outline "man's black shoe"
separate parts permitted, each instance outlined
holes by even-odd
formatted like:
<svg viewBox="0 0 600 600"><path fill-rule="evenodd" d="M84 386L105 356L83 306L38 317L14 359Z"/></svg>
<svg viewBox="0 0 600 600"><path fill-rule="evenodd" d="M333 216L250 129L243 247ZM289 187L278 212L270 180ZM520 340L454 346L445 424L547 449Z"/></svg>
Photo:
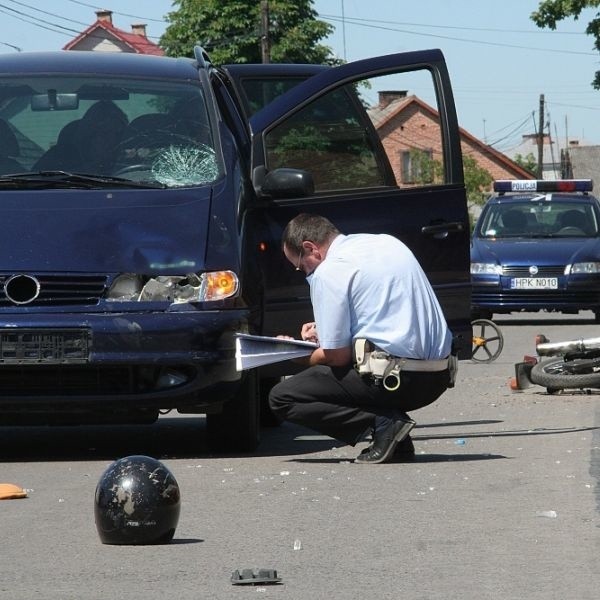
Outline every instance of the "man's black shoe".
<svg viewBox="0 0 600 600"><path fill-rule="evenodd" d="M395 459L402 460L409 460L414 458L415 454L415 447L412 439L409 433L402 441L397 444L393 455ZM372 446L368 446L361 451L361 455L370 452Z"/></svg>
<svg viewBox="0 0 600 600"><path fill-rule="evenodd" d="M373 436L373 441L372 445L359 455L354 461L358 463L371 463L375 464L385 462L391 458L399 442L403 441L408 435L416 423L406 415L402 417L397 417L389 420L389 424L381 427L377 427Z"/></svg>
<svg viewBox="0 0 600 600"><path fill-rule="evenodd" d="M398 442L394 452L394 457L403 458L410 458L414 457L415 453L415 449L412 438L409 433L402 441Z"/></svg>

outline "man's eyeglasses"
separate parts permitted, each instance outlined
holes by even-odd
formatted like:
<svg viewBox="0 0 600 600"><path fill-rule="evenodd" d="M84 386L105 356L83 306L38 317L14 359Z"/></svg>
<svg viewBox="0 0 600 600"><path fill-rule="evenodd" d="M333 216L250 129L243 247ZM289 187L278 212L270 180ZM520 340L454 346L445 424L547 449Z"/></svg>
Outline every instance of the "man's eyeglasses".
<svg viewBox="0 0 600 600"><path fill-rule="evenodd" d="M296 271L300 271L302 270L300 264L301 266L301 262L303 255L303 248L301 248L300 252L299 252L297 264L295 268Z"/></svg>

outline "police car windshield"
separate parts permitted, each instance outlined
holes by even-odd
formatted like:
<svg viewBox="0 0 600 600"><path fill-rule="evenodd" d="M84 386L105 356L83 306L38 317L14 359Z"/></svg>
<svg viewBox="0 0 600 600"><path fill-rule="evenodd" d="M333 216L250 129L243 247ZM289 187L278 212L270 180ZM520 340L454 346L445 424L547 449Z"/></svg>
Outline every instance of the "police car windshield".
<svg viewBox="0 0 600 600"><path fill-rule="evenodd" d="M521 237L598 237L598 221L597 214L591 203L583 203L541 199L536 201L530 198L519 202L508 202L489 205L482 216L478 232L480 236L499 239Z"/></svg>

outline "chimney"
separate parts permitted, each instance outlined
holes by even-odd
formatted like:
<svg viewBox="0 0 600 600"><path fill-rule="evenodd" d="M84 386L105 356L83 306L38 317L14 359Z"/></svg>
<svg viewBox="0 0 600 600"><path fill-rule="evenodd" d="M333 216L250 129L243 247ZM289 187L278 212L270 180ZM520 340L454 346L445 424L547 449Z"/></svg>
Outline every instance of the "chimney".
<svg viewBox="0 0 600 600"><path fill-rule="evenodd" d="M138 24L132 24L131 26L131 30L133 34L139 35L145 38L147 37L146 34L146 24L140 24L142 23Z"/></svg>
<svg viewBox="0 0 600 600"><path fill-rule="evenodd" d="M400 90L398 91L378 91L379 103L379 108L384 108L394 101L408 97L407 96L407 90Z"/></svg>
<svg viewBox="0 0 600 600"><path fill-rule="evenodd" d="M112 25L112 12L113 11L104 9L105 10L100 10L96 11L97 20L99 21L106 22Z"/></svg>

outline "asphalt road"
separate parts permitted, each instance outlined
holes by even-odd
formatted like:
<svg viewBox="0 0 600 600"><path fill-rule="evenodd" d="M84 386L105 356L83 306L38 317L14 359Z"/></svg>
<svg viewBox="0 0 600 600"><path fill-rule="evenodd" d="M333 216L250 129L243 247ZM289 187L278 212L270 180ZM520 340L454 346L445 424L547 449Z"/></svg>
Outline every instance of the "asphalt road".
<svg viewBox="0 0 600 600"><path fill-rule="evenodd" d="M0 428L0 481L19 484L28 490L28 499L0 501L0 598L14 600L175 599L180 600L247 598L326 599L480 600L484 599L597 600L600 588L600 391L551 395L538 386L516 394L507 387L515 362L534 351L534 334L544 333L553 340L598 336L600 329L587 314L574 318L535 316L497 318L506 340L502 355L491 364L461 363L457 386L435 404L411 415L419 422L413 434L418 454L413 462L359 466L351 461L359 451L291 425L265 430L259 452L251 456L210 456L205 452L203 419L164 416L155 426L99 428ZM102 546L93 519L94 488L102 472L114 458L140 453L159 457L175 474L182 492L182 512L173 543L162 546ZM232 586L231 571L244 568L275 568L282 579L280 586Z"/></svg>

